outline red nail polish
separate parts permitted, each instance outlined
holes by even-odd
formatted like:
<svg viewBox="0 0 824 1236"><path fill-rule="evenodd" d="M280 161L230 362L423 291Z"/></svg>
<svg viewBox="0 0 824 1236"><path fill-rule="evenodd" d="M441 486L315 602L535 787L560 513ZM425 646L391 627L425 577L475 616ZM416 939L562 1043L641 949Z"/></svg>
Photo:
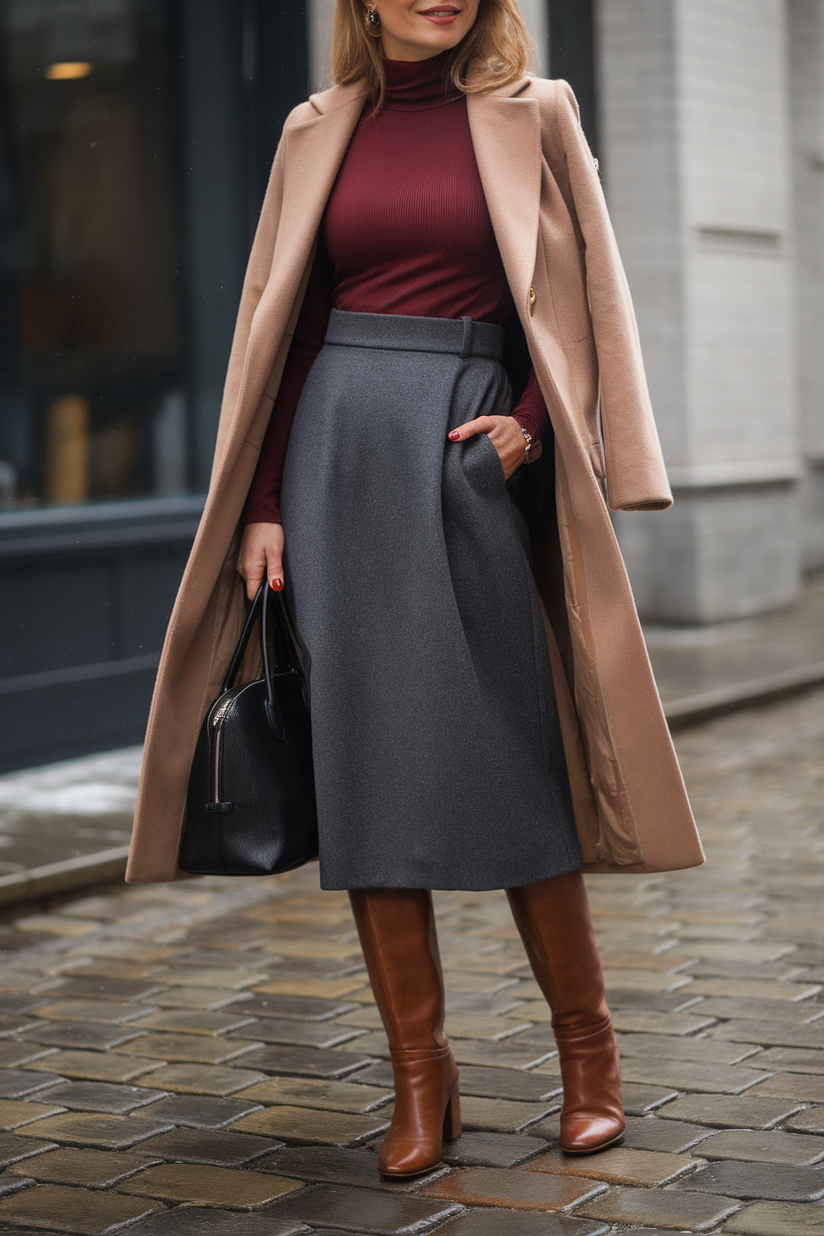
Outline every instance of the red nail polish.
<svg viewBox="0 0 824 1236"><path fill-rule="evenodd" d="M449 437L451 441L456 441L460 440L460 434L459 430L454 430L449 433Z"/></svg>
<svg viewBox="0 0 824 1236"><path fill-rule="evenodd" d="M283 590L283 581L278 578L272 578L270 585L273 590L277 592Z"/></svg>

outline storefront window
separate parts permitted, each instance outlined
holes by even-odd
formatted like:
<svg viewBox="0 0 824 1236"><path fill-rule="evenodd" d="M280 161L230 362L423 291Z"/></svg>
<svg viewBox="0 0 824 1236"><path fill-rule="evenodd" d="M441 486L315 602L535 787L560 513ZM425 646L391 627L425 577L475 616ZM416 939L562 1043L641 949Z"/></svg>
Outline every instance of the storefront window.
<svg viewBox="0 0 824 1236"><path fill-rule="evenodd" d="M186 492L191 470L182 310L179 200L173 56L169 14L164 0L1 0L0 11L0 507L8 509Z"/></svg>

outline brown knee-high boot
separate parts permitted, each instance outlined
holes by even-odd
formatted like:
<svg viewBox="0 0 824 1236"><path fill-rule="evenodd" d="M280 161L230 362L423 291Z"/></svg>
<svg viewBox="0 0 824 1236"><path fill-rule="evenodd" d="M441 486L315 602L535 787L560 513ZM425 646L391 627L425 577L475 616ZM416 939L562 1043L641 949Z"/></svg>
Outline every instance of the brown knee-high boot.
<svg viewBox="0 0 824 1236"><path fill-rule="evenodd" d="M568 1154L586 1154L603 1149L621 1139L626 1125L622 1104L620 1059L604 991L604 980L581 870L507 892L513 915L537 980L552 1010L552 1024L559 1055L564 1094L561 1122L561 1147Z"/></svg>
<svg viewBox="0 0 824 1236"><path fill-rule="evenodd" d="M377 1157L380 1173L393 1176L413 1176L432 1169L441 1159L443 1141L455 1139L460 1133L458 1071L444 1032L444 993L431 893L424 890L386 889L351 890L349 895L374 995L389 1042L395 1085L395 1104L392 1122Z"/></svg>

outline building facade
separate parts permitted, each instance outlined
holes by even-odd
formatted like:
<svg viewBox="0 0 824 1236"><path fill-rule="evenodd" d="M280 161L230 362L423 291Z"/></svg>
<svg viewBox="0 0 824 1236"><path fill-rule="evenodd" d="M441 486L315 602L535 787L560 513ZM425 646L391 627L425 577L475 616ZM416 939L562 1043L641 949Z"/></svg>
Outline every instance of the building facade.
<svg viewBox="0 0 824 1236"><path fill-rule="evenodd" d="M280 5L267 0L6 0L0 7L0 746L0 771L140 740L165 624L199 516L209 473L222 384L245 261L280 128L289 108L326 82L333 0ZM571 80L581 104L583 125L597 154L636 302L653 395L677 500L672 512L616 519L642 613L660 622L714 622L793 602L803 569L824 566L824 377L818 359L824 285L824 0L522 0L536 46L534 69Z"/></svg>

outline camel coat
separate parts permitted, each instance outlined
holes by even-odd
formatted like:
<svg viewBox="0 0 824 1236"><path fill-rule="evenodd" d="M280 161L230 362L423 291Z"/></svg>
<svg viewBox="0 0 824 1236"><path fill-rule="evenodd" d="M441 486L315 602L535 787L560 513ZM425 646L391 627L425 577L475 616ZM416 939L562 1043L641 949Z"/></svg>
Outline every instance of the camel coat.
<svg viewBox="0 0 824 1236"><path fill-rule="evenodd" d="M656 689L609 510L664 510L672 501L647 391L634 312L593 158L582 132L574 97L567 83L526 77L493 93L467 95L468 117L478 168L510 288L554 430L554 501L540 490L552 481L552 454L524 471L525 502L530 506L535 578L542 598L579 836L588 871L651 872L697 866L704 858ZM355 84L314 95L290 114L277 152L245 280L221 413L209 496L168 628L150 715L127 881L152 882L181 878L177 860L189 767L201 721L219 689L245 614L245 587L235 571L243 511L306 286L324 208L364 104L364 89Z"/></svg>

